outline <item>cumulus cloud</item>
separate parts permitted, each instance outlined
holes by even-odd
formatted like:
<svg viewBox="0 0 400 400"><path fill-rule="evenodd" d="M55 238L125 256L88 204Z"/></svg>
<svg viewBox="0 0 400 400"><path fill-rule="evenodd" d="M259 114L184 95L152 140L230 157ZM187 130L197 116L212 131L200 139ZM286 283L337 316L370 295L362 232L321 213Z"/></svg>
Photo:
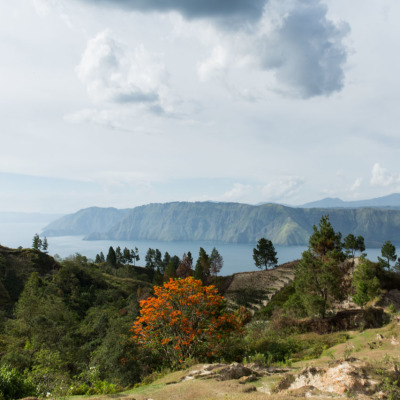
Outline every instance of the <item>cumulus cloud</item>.
<svg viewBox="0 0 400 400"><path fill-rule="evenodd" d="M349 26L344 22L337 24L327 18L327 6L318 0L273 3L267 11L264 23L267 27L266 32L258 38L254 52L257 56L260 67L266 70L274 70L278 81L286 86L295 89L299 95L305 98L322 95L329 95L342 89L344 82L343 66L347 58L347 53L342 41L349 31Z"/></svg>
<svg viewBox="0 0 400 400"><path fill-rule="evenodd" d="M372 169L372 174L370 182L372 186L381 186L386 187L391 186L391 185L400 183L400 174L395 174L390 172L386 169L382 167L381 167L379 163L375 163Z"/></svg>
<svg viewBox="0 0 400 400"><path fill-rule="evenodd" d="M111 6L144 12L167 12L174 11L179 13L188 19L205 18L211 18L227 26L241 26L245 23L257 20L261 17L265 4L269 0L174 0L82 0L97 5L101 3Z"/></svg>
<svg viewBox="0 0 400 400"><path fill-rule="evenodd" d="M283 177L282 179L276 180L270 182L266 185L261 188L261 192L264 198L269 201L281 201L289 199L295 195L304 183L304 179L297 177Z"/></svg>
<svg viewBox="0 0 400 400"><path fill-rule="evenodd" d="M123 104L130 103L148 104L150 108L163 108L163 100L166 89L165 81L167 80L167 75L163 64L159 62L142 46L137 47L134 51L130 52L112 36L111 31L107 30L100 33L88 42L80 63L76 69L79 78L86 87L89 95L94 102L107 102Z"/></svg>

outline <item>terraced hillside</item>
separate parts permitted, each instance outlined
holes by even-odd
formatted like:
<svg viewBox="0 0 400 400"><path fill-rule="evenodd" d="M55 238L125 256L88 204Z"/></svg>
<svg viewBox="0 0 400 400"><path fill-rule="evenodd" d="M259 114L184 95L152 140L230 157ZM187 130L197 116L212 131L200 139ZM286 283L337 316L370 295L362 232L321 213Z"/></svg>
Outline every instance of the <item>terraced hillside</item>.
<svg viewBox="0 0 400 400"><path fill-rule="evenodd" d="M294 280L294 266L298 261L288 262L270 270L246 272L234 274L230 284L225 293L225 297L229 300L233 301L241 305L245 305L251 308L258 308L267 305L275 293L279 291L288 284Z"/></svg>

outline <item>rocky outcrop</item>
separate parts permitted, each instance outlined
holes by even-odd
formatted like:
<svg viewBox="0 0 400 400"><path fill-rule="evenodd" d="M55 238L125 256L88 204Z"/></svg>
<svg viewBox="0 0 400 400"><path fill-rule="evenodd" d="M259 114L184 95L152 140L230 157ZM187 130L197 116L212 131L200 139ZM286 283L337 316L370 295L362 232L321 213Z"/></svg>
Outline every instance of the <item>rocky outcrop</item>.
<svg viewBox="0 0 400 400"><path fill-rule="evenodd" d="M356 360L354 362L344 361L338 362L333 365L324 368L320 367L308 367L304 369L299 373L295 375L291 374L286 374L273 390L277 393L284 391L297 391L300 389L306 389L311 392L317 390L318 392L335 394L340 395L345 395L350 394L354 396L369 396L377 392L378 388L378 382L370 378L365 371L366 364Z"/></svg>

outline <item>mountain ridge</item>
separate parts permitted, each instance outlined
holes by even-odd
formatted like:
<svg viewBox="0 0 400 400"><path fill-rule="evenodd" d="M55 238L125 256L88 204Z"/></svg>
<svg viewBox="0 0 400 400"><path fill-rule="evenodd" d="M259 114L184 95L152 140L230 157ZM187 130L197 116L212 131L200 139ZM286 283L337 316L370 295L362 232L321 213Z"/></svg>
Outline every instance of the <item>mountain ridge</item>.
<svg viewBox="0 0 400 400"><path fill-rule="evenodd" d="M322 215L328 215L335 230L340 232L345 236L350 233L364 236L367 246L378 247L387 240L400 241L400 210L375 208L296 208L271 203L257 206L238 203L188 202L172 202L170 203L154 203L129 209L119 210L111 208L104 209L96 207L80 210L76 213L61 218L45 228L43 235L50 236L66 234L71 235L84 235L86 240L139 240L188 241L199 240L232 243L256 243L260 237L267 237L277 245L306 245L313 230L313 225L317 225Z"/></svg>

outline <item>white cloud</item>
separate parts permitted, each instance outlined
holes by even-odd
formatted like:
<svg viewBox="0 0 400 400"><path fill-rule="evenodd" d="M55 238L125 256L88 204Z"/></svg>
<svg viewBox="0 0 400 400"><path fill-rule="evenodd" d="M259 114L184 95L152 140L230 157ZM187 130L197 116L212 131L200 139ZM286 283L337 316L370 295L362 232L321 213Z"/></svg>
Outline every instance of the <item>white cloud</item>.
<svg viewBox="0 0 400 400"><path fill-rule="evenodd" d="M105 30L89 40L81 61L76 70L79 78L86 87L90 98L96 102L107 102L121 104L146 104L152 109L163 109L162 97L166 97L167 93L166 86L167 74L163 64L155 59L143 46L139 46L131 52L121 43L114 38L109 30Z"/></svg>
<svg viewBox="0 0 400 400"><path fill-rule="evenodd" d="M206 60L201 63L198 68L198 74L201 81L206 81L214 77L222 76L226 73L227 69L227 65L228 57L227 51L220 45L215 46L210 57Z"/></svg>
<svg viewBox="0 0 400 400"><path fill-rule="evenodd" d="M264 198L269 201L284 201L293 197L299 190L304 184L304 179L298 177L292 176L294 177L284 177L280 179L269 182L269 183L261 188L261 192Z"/></svg>
<svg viewBox="0 0 400 400"><path fill-rule="evenodd" d="M355 191L360 188L360 187L362 183L362 178L356 178L356 179L352 185L350 186L350 190L353 191Z"/></svg>
<svg viewBox="0 0 400 400"><path fill-rule="evenodd" d="M248 199L252 197L252 194L254 190L252 186L239 183L235 183L232 189L229 191L223 194L222 199L224 201L248 201Z"/></svg>
<svg viewBox="0 0 400 400"><path fill-rule="evenodd" d="M371 175L372 174L370 182L372 186L380 186L387 187L396 184L400 183L400 174L391 173L386 169L382 167L381 167L379 163L375 163L372 169Z"/></svg>

